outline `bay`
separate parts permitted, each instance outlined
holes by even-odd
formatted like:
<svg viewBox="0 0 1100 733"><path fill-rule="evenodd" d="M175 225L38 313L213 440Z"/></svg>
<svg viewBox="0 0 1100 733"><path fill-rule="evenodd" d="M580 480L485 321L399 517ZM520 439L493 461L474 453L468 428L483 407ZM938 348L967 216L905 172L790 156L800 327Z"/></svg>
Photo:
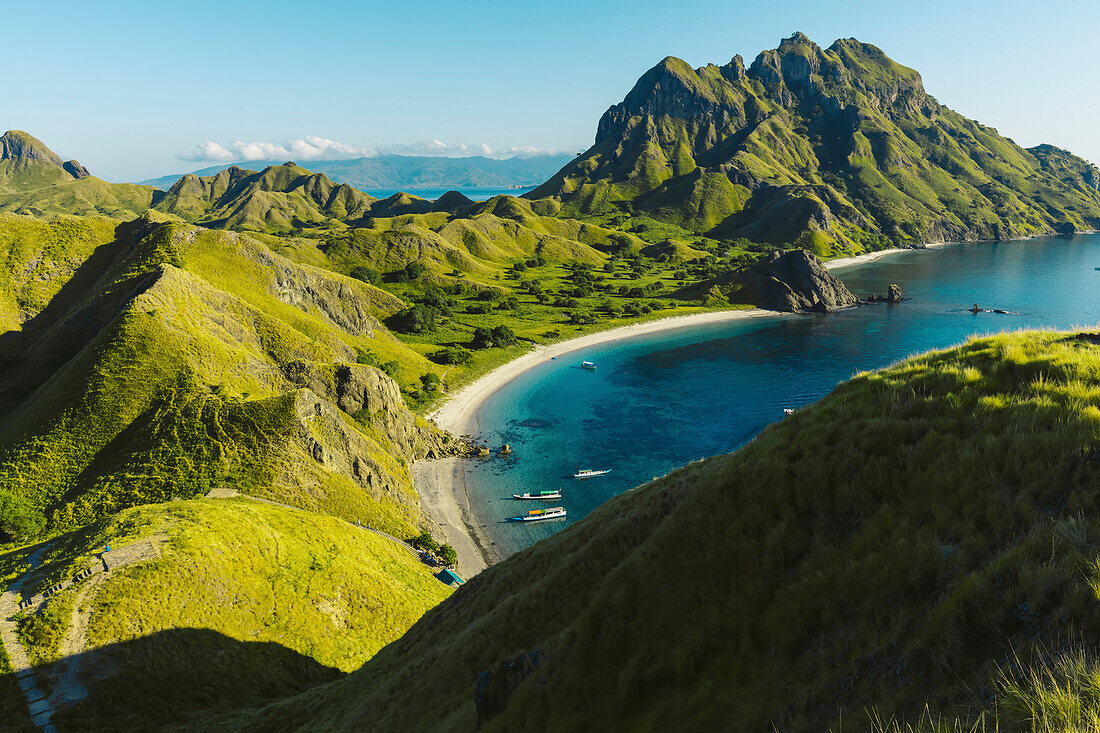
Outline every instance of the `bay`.
<svg viewBox="0 0 1100 733"><path fill-rule="evenodd" d="M873 305L825 315L781 315L679 329L621 340L560 357L527 371L487 399L477 413L480 437L491 445L511 444L513 456L466 463L466 482L473 512L503 558L578 520L611 497L691 461L735 450L791 410L816 401L857 372L883 367L917 353L958 344L972 336L1028 328L1097 328L1100 314L1100 234L958 245L886 254L880 259L833 270L857 294L885 293L890 283L899 283L909 301L898 305ZM510 499L512 493L561 488L569 519L539 523L511 524L505 520L535 506ZM577 482L571 475L580 468L612 469L606 477ZM1006 314L968 312L973 303L983 308L1006 310ZM596 372L580 369L581 359L597 362Z"/></svg>

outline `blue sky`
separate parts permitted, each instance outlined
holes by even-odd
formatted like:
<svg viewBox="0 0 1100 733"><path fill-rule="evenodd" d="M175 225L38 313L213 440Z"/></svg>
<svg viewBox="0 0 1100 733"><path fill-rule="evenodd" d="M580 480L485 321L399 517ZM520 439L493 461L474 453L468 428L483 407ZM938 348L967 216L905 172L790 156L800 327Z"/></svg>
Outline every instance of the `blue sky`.
<svg viewBox="0 0 1100 733"><path fill-rule="evenodd" d="M203 167L197 146L211 141L236 154L233 141L289 146L292 140L312 140L331 157L342 151L377 150L420 151L440 140L442 153L488 146L497 153L524 148L579 151L590 145L600 114L628 92L638 76L666 55L681 56L694 66L725 62L738 52L747 60L799 29L823 46L842 36L876 44L897 61L921 71L927 89L942 102L1028 145L1048 141L1100 162L1100 137L1096 133L1100 83L1095 67L1100 4L1089 2L770 2L600 2L343 2L281 3L277 2L97 3L58 1L8 6L0 61L7 73L0 107L0 129L26 129L65 157L75 157L106 180L133 180ZM227 156L215 146L206 146L206 156ZM307 160L311 149L300 145L293 149Z"/></svg>

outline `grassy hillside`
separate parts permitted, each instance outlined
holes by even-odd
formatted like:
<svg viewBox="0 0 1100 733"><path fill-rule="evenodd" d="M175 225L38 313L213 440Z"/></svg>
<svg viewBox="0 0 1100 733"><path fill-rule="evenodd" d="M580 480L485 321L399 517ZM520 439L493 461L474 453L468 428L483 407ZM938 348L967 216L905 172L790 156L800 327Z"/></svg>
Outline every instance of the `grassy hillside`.
<svg viewBox="0 0 1100 733"><path fill-rule="evenodd" d="M79 287L79 281L88 277L88 270L94 269L94 264L87 264L97 249L114 241L117 222L109 219L86 217L64 217L47 222L27 216L0 214L0 255L3 259L3 267L0 271L0 333L19 328L24 323L42 312L68 283L69 290Z"/></svg>
<svg viewBox="0 0 1100 733"><path fill-rule="evenodd" d="M251 724L271 730L355 727L364 719L380 730L474 730L480 720L486 729L645 729L852 730L925 720L985 724L1001 730L1033 730L1027 700L1046 700L1043 714L1096 716L1094 638L1100 630L1097 499L1100 482L1100 336L1030 332L975 340L957 349L920 356L877 373L859 375L826 398L769 429L739 452L690 465L611 501L578 523L481 574L352 676L272 708ZM1041 730L1081 730L1074 722Z"/></svg>
<svg viewBox="0 0 1100 733"><path fill-rule="evenodd" d="M105 216L117 219L134 218L157 202L162 193L152 187L133 184L111 184L93 176L76 161L64 161L43 143L27 133L13 130L0 137L0 213L9 212L44 218L82 215Z"/></svg>
<svg viewBox="0 0 1100 733"><path fill-rule="evenodd" d="M155 729L168 725L192 727L334 678L356 668L451 592L407 549L368 530L335 519L244 499L175 502L131 509L57 539L23 589L28 596L87 567L101 567L101 556L121 566L78 582L52 598L45 609L30 615L20 624L20 634L42 680L56 702L70 695L77 702L62 706L54 721L64 729ZM127 562L129 555L149 558Z"/></svg>
<svg viewBox="0 0 1100 733"><path fill-rule="evenodd" d="M213 176L201 178L190 173L177 181L157 204L157 209L183 219L214 228L228 228L268 232L287 232L301 227L337 225L344 221L361 218L375 199L345 184L335 184L323 173L313 173L292 163L287 163L255 172L233 166Z"/></svg>
<svg viewBox="0 0 1100 733"><path fill-rule="evenodd" d="M431 317L409 320L407 311L384 322L407 345L436 363L446 386L452 389L529 348L529 343L546 343L636 320L677 315L730 306L737 271L773 247L742 241L725 243L689 235L658 223L629 232L553 216L554 209L506 195L459 210L371 217L345 230L304 232L302 237L264 237L265 244L286 257L375 283ZM520 342L488 346L476 338L477 329L508 328ZM695 293L687 287L726 273L724 291ZM440 392L415 389L405 391L414 404L425 405L440 397ZM453 361L447 352L458 348L469 361Z"/></svg>
<svg viewBox="0 0 1100 733"><path fill-rule="evenodd" d="M221 485L347 518L371 520L397 534L412 535L419 521L419 506L408 476L407 460L441 449L443 438L406 410L397 385L376 367L357 363L368 350L397 365L392 371L423 374L429 362L397 342L377 321L404 305L396 298L359 281L283 259L247 237L175 224L159 224L148 217L119 230L117 238L96 248L84 265L90 276L73 279L37 316L0 338L4 416L0 423L0 485L42 514L49 529L71 529L132 505L200 495ZM19 233L28 228L49 240L61 225L31 225L14 218L6 221L21 248L29 241ZM65 264L42 259L37 266L49 270Z"/></svg>
<svg viewBox="0 0 1100 733"><path fill-rule="evenodd" d="M559 201L564 215L604 221L649 216L698 234L800 245L824 257L924 242L1003 238L1095 228L1100 220L1100 174L1093 165L1051 145L1026 150L989 128L941 105L925 91L919 74L889 59L878 47L845 38L824 49L797 33L774 50L763 51L747 69L738 55L728 65L696 68L670 56L645 73L621 104L612 106L600 121L594 146L526 197Z"/></svg>

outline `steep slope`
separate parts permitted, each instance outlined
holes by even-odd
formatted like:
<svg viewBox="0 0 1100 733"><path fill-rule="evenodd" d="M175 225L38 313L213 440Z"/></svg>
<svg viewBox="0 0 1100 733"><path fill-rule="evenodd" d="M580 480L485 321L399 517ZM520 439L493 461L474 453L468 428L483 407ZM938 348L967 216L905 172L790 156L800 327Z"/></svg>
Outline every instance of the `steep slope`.
<svg viewBox="0 0 1100 733"><path fill-rule="evenodd" d="M180 501L131 509L53 541L24 585L23 597L37 600L45 589L91 568L95 571L56 594L21 623L21 634L40 680L47 682L57 714L53 722L69 729L158 729L165 725L192 725L246 705L257 705L340 676L356 668L451 592L411 553L397 542L339 520L246 499Z"/></svg>
<svg viewBox="0 0 1100 733"><path fill-rule="evenodd" d="M197 495L222 485L305 508L375 523L405 537L415 532L421 516L406 466L408 460L444 450L445 437L407 411L395 381L374 367L357 364L357 351L368 349L420 375L428 362L396 341L377 321L403 307L401 300L361 282L288 261L244 236L155 221L148 216L120 228L112 243L100 245L50 304L16 329L0 335L0 486L31 503L48 519L48 529L70 529L129 506Z"/></svg>
<svg viewBox="0 0 1100 733"><path fill-rule="evenodd" d="M64 161L43 143L25 132L12 130L0 137L0 212L11 212L49 218L66 215L103 215L118 219L131 218L143 212L156 203L162 193L153 187L131 184L110 184L91 175L85 167L75 160Z"/></svg>
<svg viewBox="0 0 1100 733"><path fill-rule="evenodd" d="M324 174L314 173L289 162L282 165L269 167L260 172L250 171L233 166L210 177L198 177L190 173L178 180L156 206L157 210L213 228L254 230L268 232L286 232L296 228L327 224L363 217L375 199L345 184L336 184Z"/></svg>
<svg viewBox="0 0 1100 733"><path fill-rule="evenodd" d="M890 60L878 47L845 38L824 50L797 33L774 50L763 51L747 70L738 55L728 65L694 68L670 56L642 76L623 102L610 108L600 120L594 146L527 197L560 199L565 215L604 216L613 213L646 214L693 231L723 238L798 244L824 255L943 240L992 239L1096 227L1100 220L1100 175L1092 165L1050 145L1028 150L945 107L925 92L919 73Z"/></svg>
<svg viewBox="0 0 1100 733"><path fill-rule="evenodd" d="M998 730L1032 730L1028 711L1009 698L1050 669L1060 685L1054 652L1078 651L1086 676L1100 625L1097 504L1100 486L1100 335L1035 333L981 338L952 351L923 355L878 373L860 375L818 403L775 425L739 452L695 463L608 502L582 521L480 574L352 676L269 709L249 726L272 730L371 727L378 730L668 729L803 730L868 730L869 715L911 723L927 715L968 723L1000 698Z"/></svg>

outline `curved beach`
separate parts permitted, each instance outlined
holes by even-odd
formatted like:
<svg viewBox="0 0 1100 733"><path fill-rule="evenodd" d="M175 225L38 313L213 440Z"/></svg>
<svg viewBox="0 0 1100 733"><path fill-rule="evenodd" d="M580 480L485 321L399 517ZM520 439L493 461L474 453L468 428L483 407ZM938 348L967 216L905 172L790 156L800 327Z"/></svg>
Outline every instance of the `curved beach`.
<svg viewBox="0 0 1100 733"><path fill-rule="evenodd" d="M758 309L743 309L678 316L622 326L549 345L538 345L525 354L497 368L458 391L430 416L442 428L456 435L476 434L479 429L477 417L480 408L487 398L532 367L569 353L625 338L688 327L776 315L773 311ZM500 560L471 510L462 458L447 458L433 461L417 461L412 468L413 483L420 496L423 509L448 543L456 549L459 558L458 569L465 578L471 576Z"/></svg>
<svg viewBox="0 0 1100 733"><path fill-rule="evenodd" d="M699 325L778 315L773 311L758 309L740 309L678 316L621 326L548 345L537 345L532 350L492 371L459 390L429 416L442 428L456 435L476 435L480 429L478 414L482 405L490 396L528 370L553 358L621 339ZM412 468L413 481L421 499L422 507L447 543L452 545L458 553L460 574L469 577L498 561L500 557L471 509L463 458L452 458L416 462ZM834 260L824 264L829 269L843 268L877 260L887 255L907 250L898 248Z"/></svg>

